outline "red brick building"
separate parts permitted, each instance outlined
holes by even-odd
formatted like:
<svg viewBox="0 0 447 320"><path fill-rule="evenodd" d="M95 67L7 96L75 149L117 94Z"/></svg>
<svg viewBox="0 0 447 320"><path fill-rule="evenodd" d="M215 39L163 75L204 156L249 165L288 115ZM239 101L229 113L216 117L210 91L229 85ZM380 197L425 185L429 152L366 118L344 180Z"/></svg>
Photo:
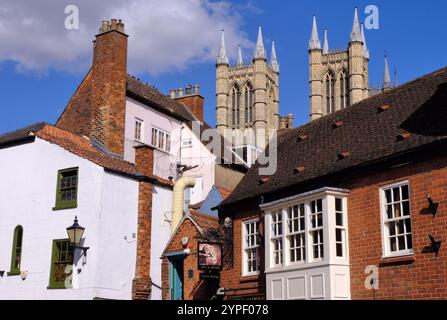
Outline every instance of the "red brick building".
<svg viewBox="0 0 447 320"><path fill-rule="evenodd" d="M218 288L219 283L211 280L201 280L198 268L198 242L212 242L217 240L211 236L219 227L218 218L212 216L206 215L194 210L191 210L185 214L164 250L162 258L162 284L163 300L208 300L214 297Z"/></svg>
<svg viewBox="0 0 447 320"><path fill-rule="evenodd" d="M255 298L264 293L266 299L447 299L447 254L443 242L447 237L447 69L442 69L390 90L383 92L345 109L323 117L295 129L278 132L277 172L271 176L259 176L258 165L252 167L234 191L219 207L220 220L232 221L234 257L232 268L222 272L220 287L227 297L244 294L246 298Z"/></svg>

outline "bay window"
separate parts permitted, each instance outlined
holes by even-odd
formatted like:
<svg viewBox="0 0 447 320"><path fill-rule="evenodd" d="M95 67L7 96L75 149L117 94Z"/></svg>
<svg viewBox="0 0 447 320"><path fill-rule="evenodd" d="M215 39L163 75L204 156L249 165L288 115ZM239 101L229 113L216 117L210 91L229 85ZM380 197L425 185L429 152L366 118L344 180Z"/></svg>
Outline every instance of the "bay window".
<svg viewBox="0 0 447 320"><path fill-rule="evenodd" d="M299 267L303 264L335 262L342 263L347 259L347 236L346 191L332 188L324 188L315 191L315 195L311 197L307 195L301 199L297 196L295 200L286 199L277 201L270 209L266 207L266 238L270 240L266 242L266 257L268 256L266 263L266 270L294 266Z"/></svg>
<svg viewBox="0 0 447 320"><path fill-rule="evenodd" d="M350 190L326 187L259 205L265 215L265 266L267 299L281 300L286 299L350 299L350 270L348 240L348 230L347 197Z"/></svg>

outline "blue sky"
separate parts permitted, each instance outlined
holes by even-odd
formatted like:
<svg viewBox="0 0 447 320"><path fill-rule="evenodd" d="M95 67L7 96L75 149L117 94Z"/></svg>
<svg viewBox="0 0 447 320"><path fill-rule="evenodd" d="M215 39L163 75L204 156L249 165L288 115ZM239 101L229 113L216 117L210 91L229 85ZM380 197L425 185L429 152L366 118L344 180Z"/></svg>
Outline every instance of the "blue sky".
<svg viewBox="0 0 447 320"><path fill-rule="evenodd" d="M383 74L383 57L385 50L389 57L391 72L397 67L399 84L408 81L447 65L447 39L444 26L447 2L440 0L428 0L423 2L393 1L305 1L288 1L258 0L253 1L222 3L218 1L207 1L213 5L219 5L215 15L211 15L207 24L212 26L213 43L211 48L190 40L178 47L170 43L163 43L164 36L157 45L168 47L172 54L176 53L174 61L156 56L157 52L152 52L150 44L145 47L137 48L143 58L147 49L155 57L146 63L135 54L134 62L129 62L133 74L148 82L167 94L170 88L184 87L188 84L198 83L205 98L205 118L211 125L215 124L215 68L209 52L214 56L219 38L218 31L222 26L231 30L227 46L231 52L230 59L235 60L234 51L238 42L244 42L244 57L246 61L253 55L251 47L256 40L257 26L262 24L265 44L269 56L271 40L275 40L277 54L281 68L280 79L280 114L294 113L295 126L307 122L309 110L308 71L308 40L310 35L312 14L317 14L319 32L322 39L324 27L328 29L330 48L346 48L351 30L354 6L359 8L360 20L365 19L364 8L372 3L380 9L379 30L366 30L366 38L370 52L370 82L375 85L381 81ZM49 43L48 49L60 45L60 38L47 34L40 45L38 36L47 31L41 30L33 44L36 48L28 49L26 43L19 47L2 33L2 28L12 35L17 28L0 23L0 43L4 44L0 52L0 132L6 132L39 121L55 122L87 70L90 62L91 42L95 31L79 32L79 38L88 50L88 55L66 61L62 58L52 65L52 51L46 52L45 43ZM198 55L191 47L191 58L180 63L182 51L190 44L204 46ZM88 18L98 25L101 17L99 13ZM130 32L129 47L137 47ZM100 13L103 5L105 14L107 6L103 3L95 9ZM191 37L200 39L201 35L196 29ZM25 63L21 52L28 55ZM32 20L33 9L28 14ZM176 0L170 0L174 6ZM209 31L205 37L211 37ZM163 57L167 53L159 52ZM158 63L164 67L157 68ZM76 0L68 2L76 4Z"/></svg>

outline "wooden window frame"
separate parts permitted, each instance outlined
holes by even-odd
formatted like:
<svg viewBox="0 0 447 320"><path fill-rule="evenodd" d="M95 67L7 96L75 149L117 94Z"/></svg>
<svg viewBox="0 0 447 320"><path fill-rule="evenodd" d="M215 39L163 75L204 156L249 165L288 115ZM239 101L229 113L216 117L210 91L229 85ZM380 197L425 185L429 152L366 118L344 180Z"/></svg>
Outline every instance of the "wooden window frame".
<svg viewBox="0 0 447 320"><path fill-rule="evenodd" d="M21 265L23 249L23 226L19 225L15 227L13 235L13 241L12 250L11 261L10 270L7 274L7 276L17 276L21 274ZM19 230L21 230L20 248L17 244L18 240ZM17 266L16 267L17 256L19 256L19 265ZM18 250L19 248L19 253L17 252Z"/></svg>
<svg viewBox="0 0 447 320"><path fill-rule="evenodd" d="M71 289L72 287L72 283L68 288L65 284L66 279L62 282L56 282L55 279L55 264L58 263L55 258L55 253L56 247L58 242L67 242L67 245L70 250L64 252L69 253L71 252L72 258L72 267L74 264L74 248L70 245L69 240L70 239L57 239L52 241L51 260L50 273L49 284L48 289ZM73 276L73 268L72 271L71 276ZM69 265L69 261L65 264ZM68 277L71 274L67 274ZM58 261L62 264L63 262Z"/></svg>
<svg viewBox="0 0 447 320"><path fill-rule="evenodd" d="M78 204L78 196L79 174L79 169L80 168L76 167L74 168L70 168L59 170L57 176L56 202L54 207L53 210L59 210L77 208ZM72 172L76 171L76 184L75 189L76 193L76 197L74 200L66 201L62 201L61 197L62 193L61 182L64 173Z"/></svg>
<svg viewBox="0 0 447 320"><path fill-rule="evenodd" d="M380 189L381 216L382 222L381 226L382 232L382 236L383 258L388 258L412 255L414 254L413 223L411 208L410 187L409 180L403 181L383 186ZM391 237L387 225L390 222L404 221L403 225L405 232L400 236L403 236L405 241L405 249L401 250L391 251L390 244L389 242ZM395 211L393 207L393 218L389 219L387 216L387 206L389 205L393 206L397 204L401 205L399 207L402 212L402 217L398 218L394 218ZM402 201L402 187L407 185L408 191L408 199ZM409 210L409 216L403 216L403 202L408 202ZM395 189L399 187L399 193L400 201L394 201L394 196L393 189ZM386 191L391 189L392 202L388 203L386 199ZM409 220L411 232L407 232L407 227L404 220ZM407 236L411 237L411 247L409 250ZM398 236L396 232L395 239L396 237L396 246L398 249Z"/></svg>

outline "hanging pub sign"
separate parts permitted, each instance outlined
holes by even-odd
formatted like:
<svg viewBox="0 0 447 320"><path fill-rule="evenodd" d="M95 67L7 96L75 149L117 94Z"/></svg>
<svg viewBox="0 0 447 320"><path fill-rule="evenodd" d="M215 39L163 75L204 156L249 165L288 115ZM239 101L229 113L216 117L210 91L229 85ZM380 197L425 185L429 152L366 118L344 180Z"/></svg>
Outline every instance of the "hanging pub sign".
<svg viewBox="0 0 447 320"><path fill-rule="evenodd" d="M218 243L200 242L198 244L198 268L201 270L214 270L219 271L222 267L222 244Z"/></svg>

